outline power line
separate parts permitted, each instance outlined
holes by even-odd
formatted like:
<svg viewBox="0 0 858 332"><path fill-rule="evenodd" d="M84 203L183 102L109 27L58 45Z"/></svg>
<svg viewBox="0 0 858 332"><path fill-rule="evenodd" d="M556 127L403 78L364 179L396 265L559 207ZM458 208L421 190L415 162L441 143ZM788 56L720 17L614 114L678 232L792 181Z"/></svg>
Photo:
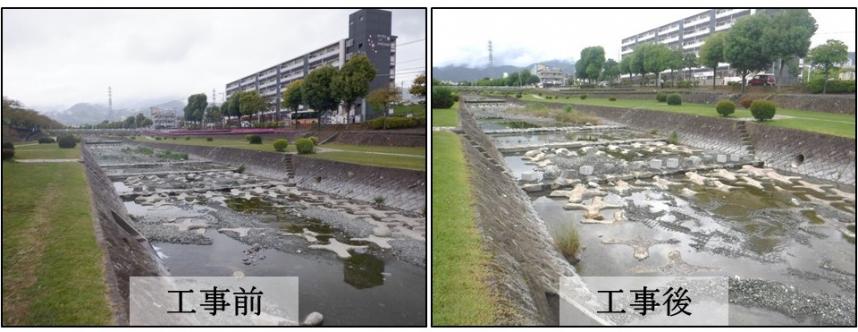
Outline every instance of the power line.
<svg viewBox="0 0 858 332"><path fill-rule="evenodd" d="M411 44L417 43L418 42L423 41L426 39L424 38L420 38L422 39L418 39L406 42L401 43L397 43L396 45L397 47L404 46Z"/></svg>

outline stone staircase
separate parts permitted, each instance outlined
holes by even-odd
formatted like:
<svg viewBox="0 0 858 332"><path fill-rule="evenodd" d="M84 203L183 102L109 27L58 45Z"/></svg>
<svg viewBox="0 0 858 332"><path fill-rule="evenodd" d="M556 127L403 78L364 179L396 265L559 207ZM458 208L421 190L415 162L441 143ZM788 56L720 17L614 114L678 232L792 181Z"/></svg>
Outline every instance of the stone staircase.
<svg viewBox="0 0 858 332"><path fill-rule="evenodd" d="M750 155L755 156L755 149L746 128L746 121L737 121L736 126L737 129L740 133L740 137L741 141L746 153Z"/></svg>
<svg viewBox="0 0 858 332"><path fill-rule="evenodd" d="M286 172L287 174L289 179L293 179L295 175L295 173L293 161L294 154L287 153L286 155L285 153L284 159L286 166Z"/></svg>

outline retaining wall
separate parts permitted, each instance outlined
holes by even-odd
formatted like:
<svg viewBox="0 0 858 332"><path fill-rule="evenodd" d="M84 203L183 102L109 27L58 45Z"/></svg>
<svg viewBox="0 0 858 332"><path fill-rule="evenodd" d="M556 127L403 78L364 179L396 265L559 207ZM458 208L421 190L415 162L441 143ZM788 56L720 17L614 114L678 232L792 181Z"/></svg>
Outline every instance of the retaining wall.
<svg viewBox="0 0 858 332"><path fill-rule="evenodd" d="M409 211L425 213L426 203L426 173L421 171L367 166L344 163L297 155L293 159L295 171L294 180L299 187L320 191L366 202L373 202L375 197L382 197L385 205Z"/></svg>
<svg viewBox="0 0 858 332"><path fill-rule="evenodd" d="M98 165L95 160L87 145L83 143L81 153L91 191L93 208L96 225L96 237L105 254L105 277L108 287L108 295L111 300L115 323L121 325L127 325L129 321L129 276L147 276L170 275L167 271L161 266L152 247L129 223L130 219L124 205L114 189L113 184Z"/></svg>
<svg viewBox="0 0 858 332"><path fill-rule="evenodd" d="M406 147L426 147L426 133L424 129L423 132L391 130L385 131L351 131L339 133L333 140L333 142L346 144L367 145L397 146Z"/></svg>
<svg viewBox="0 0 858 332"><path fill-rule="evenodd" d="M756 152L756 159L764 162L768 167L855 186L855 140L846 138L754 123L746 121L746 128ZM700 148L711 149L727 153L742 153L741 131L736 127L737 121L733 120L668 112L596 106L576 105L576 109L636 128L648 130L657 129L661 135L669 135L673 130L677 132L680 142ZM792 167L792 161L799 155L804 155L804 162L796 167Z"/></svg>
<svg viewBox="0 0 858 332"><path fill-rule="evenodd" d="M359 165L293 155L293 165L295 173L294 181L299 187L323 192L357 200L372 203L375 197L384 197L384 205L403 210L425 213L426 201L426 172ZM286 154L231 148L143 142L149 146L192 154L218 162L237 166L244 165L247 172L255 175L277 180L285 181L290 180L286 171L287 165Z"/></svg>

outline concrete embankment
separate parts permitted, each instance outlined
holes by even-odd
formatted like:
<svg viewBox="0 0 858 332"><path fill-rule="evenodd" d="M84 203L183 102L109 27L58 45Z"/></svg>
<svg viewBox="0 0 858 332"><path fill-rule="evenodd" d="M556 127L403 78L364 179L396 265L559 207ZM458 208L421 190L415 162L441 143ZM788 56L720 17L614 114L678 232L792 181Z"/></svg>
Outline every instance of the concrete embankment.
<svg viewBox="0 0 858 332"><path fill-rule="evenodd" d="M236 166L243 165L250 174L278 180L290 180L290 175L286 170L291 167L294 171L294 181L300 188L318 191L365 202L373 203L376 197L383 197L384 205L398 209L425 214L426 200L426 179L425 172L410 170L376 167L344 163L297 155L288 155L280 153L265 152L242 149L145 142L149 146L192 154L218 162Z"/></svg>
<svg viewBox="0 0 858 332"><path fill-rule="evenodd" d="M148 242L130 223L130 219L124 205L114 189L111 181L97 164L87 144L83 144L81 148L81 155L86 171L88 181L90 186L94 212L96 236L105 253L105 275L108 286L109 297L113 305L113 310L116 323L120 325L127 325L129 320L129 277L134 276L149 276L166 275L167 273L160 264L154 250Z"/></svg>
<svg viewBox="0 0 858 332"><path fill-rule="evenodd" d="M502 158L492 142L480 129L466 108L460 111L464 152L471 169L472 193L475 199L476 220L486 249L492 256L489 285L500 299L502 310L509 313L497 324L508 325L555 325L559 323L558 292L561 277L572 277L572 284L577 285L578 300L564 299L580 306L580 321L584 324L604 324L608 322L596 319L594 313L597 309L589 303L595 303L595 297L579 279L573 266L567 262L555 248L544 222L537 216L526 193L521 190L511 178L494 171Z"/></svg>
<svg viewBox="0 0 858 332"><path fill-rule="evenodd" d="M739 121L734 120L667 112L599 106L575 105L575 109L635 128L646 130L658 130L661 135L676 131L680 142L699 148L710 149L730 153L742 152L748 142L743 141L743 136L747 136L754 150L757 159L764 162L767 167L845 184L855 185L855 156L856 141L853 139L747 122L742 127Z"/></svg>

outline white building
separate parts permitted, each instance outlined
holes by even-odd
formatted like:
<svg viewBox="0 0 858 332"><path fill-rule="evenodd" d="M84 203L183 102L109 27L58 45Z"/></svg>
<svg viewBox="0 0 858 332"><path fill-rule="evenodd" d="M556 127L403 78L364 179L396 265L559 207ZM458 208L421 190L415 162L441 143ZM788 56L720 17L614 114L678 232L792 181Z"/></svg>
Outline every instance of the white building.
<svg viewBox="0 0 858 332"><path fill-rule="evenodd" d="M152 107L150 110L150 116L153 122L153 129L172 129L178 127L178 120L176 115L176 111L171 108L167 108L163 109L156 107Z"/></svg>
<svg viewBox="0 0 858 332"><path fill-rule="evenodd" d="M542 87L557 87L566 85L566 76L562 70L563 69L548 66L544 64L537 64L534 70L534 74L540 79L539 86Z"/></svg>

